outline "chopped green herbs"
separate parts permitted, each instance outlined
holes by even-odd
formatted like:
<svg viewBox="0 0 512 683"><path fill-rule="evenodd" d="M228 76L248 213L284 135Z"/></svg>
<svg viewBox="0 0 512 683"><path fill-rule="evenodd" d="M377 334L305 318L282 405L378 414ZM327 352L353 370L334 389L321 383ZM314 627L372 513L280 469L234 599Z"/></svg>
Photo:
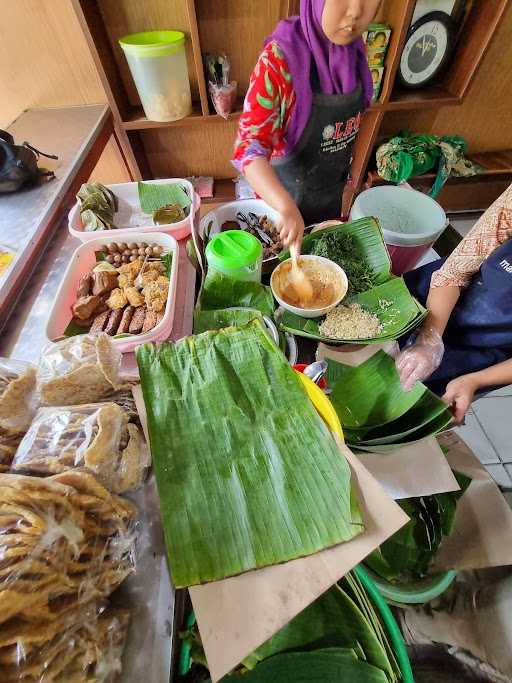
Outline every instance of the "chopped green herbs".
<svg viewBox="0 0 512 683"><path fill-rule="evenodd" d="M347 276L349 285L348 294L356 294L369 289L375 285L375 278L371 268L364 257L357 248L351 236L340 231L326 234L316 241L312 249L311 254L323 257L333 261L343 268Z"/></svg>

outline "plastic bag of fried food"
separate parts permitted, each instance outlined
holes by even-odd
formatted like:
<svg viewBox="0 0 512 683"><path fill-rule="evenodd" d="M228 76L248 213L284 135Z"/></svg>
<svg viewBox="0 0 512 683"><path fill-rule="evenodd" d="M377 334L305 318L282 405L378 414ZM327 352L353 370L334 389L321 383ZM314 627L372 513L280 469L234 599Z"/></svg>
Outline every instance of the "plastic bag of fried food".
<svg viewBox="0 0 512 683"><path fill-rule="evenodd" d="M113 608L95 601L72 609L52 621L26 621L18 618L0 628L0 669L2 673L2 683L104 683L112 682L122 669L121 658L126 639L130 615L127 609Z"/></svg>
<svg viewBox="0 0 512 683"><path fill-rule="evenodd" d="M0 618L0 642L20 622L51 622L62 618L65 614L90 602L110 595L135 568L136 508L128 501L109 492L89 472L72 470L49 478L40 478L11 474L0 474Z"/></svg>
<svg viewBox="0 0 512 683"><path fill-rule="evenodd" d="M114 346L110 338L104 332L97 335L88 334L75 336L50 344L43 350L37 372L37 382L41 397L41 404L59 406L83 404L102 400L122 385L119 377L122 355Z"/></svg>
<svg viewBox="0 0 512 683"><path fill-rule="evenodd" d="M26 434L22 439L12 463L11 472L50 475L82 466L91 471L103 485L113 492L121 493L133 490L141 485L150 462L149 450L139 427L128 420L132 415L115 402L106 402L77 406L51 407L40 408Z"/></svg>
<svg viewBox="0 0 512 683"><path fill-rule="evenodd" d="M35 391L36 383L36 372L34 367L27 363L4 358L0 358L0 473L8 470L13 457L20 442L29 425L37 406L37 399Z"/></svg>

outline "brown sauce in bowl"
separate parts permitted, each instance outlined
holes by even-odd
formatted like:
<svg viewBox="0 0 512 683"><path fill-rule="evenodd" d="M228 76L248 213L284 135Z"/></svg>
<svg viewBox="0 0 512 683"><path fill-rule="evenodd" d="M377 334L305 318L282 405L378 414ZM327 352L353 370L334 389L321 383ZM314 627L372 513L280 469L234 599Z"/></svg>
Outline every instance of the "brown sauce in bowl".
<svg viewBox="0 0 512 683"><path fill-rule="evenodd" d="M274 272L273 285L279 297L288 304L303 309L319 309L330 305L336 301L341 294L341 286L336 270L318 261L299 259L299 265L311 284L313 292L309 301L303 301L294 286L291 274L292 262L288 261L284 263Z"/></svg>

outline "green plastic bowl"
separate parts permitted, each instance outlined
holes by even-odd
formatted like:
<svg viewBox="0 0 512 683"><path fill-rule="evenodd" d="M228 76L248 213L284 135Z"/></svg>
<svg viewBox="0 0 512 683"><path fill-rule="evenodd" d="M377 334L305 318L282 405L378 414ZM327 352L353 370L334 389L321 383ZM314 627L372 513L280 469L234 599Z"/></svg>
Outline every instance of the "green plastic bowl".
<svg viewBox="0 0 512 683"><path fill-rule="evenodd" d="M367 573L378 588L385 600L395 605L406 604L422 604L427 603L437 598L445 592L453 582L457 575L457 572L453 570L442 572L415 582L400 584L394 584L382 578L368 568L366 568Z"/></svg>

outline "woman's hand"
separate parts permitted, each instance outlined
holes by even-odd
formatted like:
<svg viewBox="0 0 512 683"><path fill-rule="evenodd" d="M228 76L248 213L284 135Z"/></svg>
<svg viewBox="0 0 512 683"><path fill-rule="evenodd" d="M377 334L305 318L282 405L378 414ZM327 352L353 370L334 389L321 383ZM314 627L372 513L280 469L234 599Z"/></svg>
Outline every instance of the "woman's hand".
<svg viewBox="0 0 512 683"><path fill-rule="evenodd" d="M467 374L459 377L448 383L443 399L451 408L456 422L462 422L466 413L471 405L475 393L479 387L479 383L473 374Z"/></svg>
<svg viewBox="0 0 512 683"><path fill-rule="evenodd" d="M436 329L429 327L421 330L413 344L402 351L396 360L395 364L399 373L401 384L405 391L411 390L417 381L422 381L429 377L439 366L444 354L444 344L441 336Z"/></svg>
<svg viewBox="0 0 512 683"><path fill-rule="evenodd" d="M280 233L280 237L285 247L290 247L293 243L296 247L297 255L300 255L301 247L305 225L301 214L295 203L290 203L288 206L280 210L280 219L278 225Z"/></svg>

